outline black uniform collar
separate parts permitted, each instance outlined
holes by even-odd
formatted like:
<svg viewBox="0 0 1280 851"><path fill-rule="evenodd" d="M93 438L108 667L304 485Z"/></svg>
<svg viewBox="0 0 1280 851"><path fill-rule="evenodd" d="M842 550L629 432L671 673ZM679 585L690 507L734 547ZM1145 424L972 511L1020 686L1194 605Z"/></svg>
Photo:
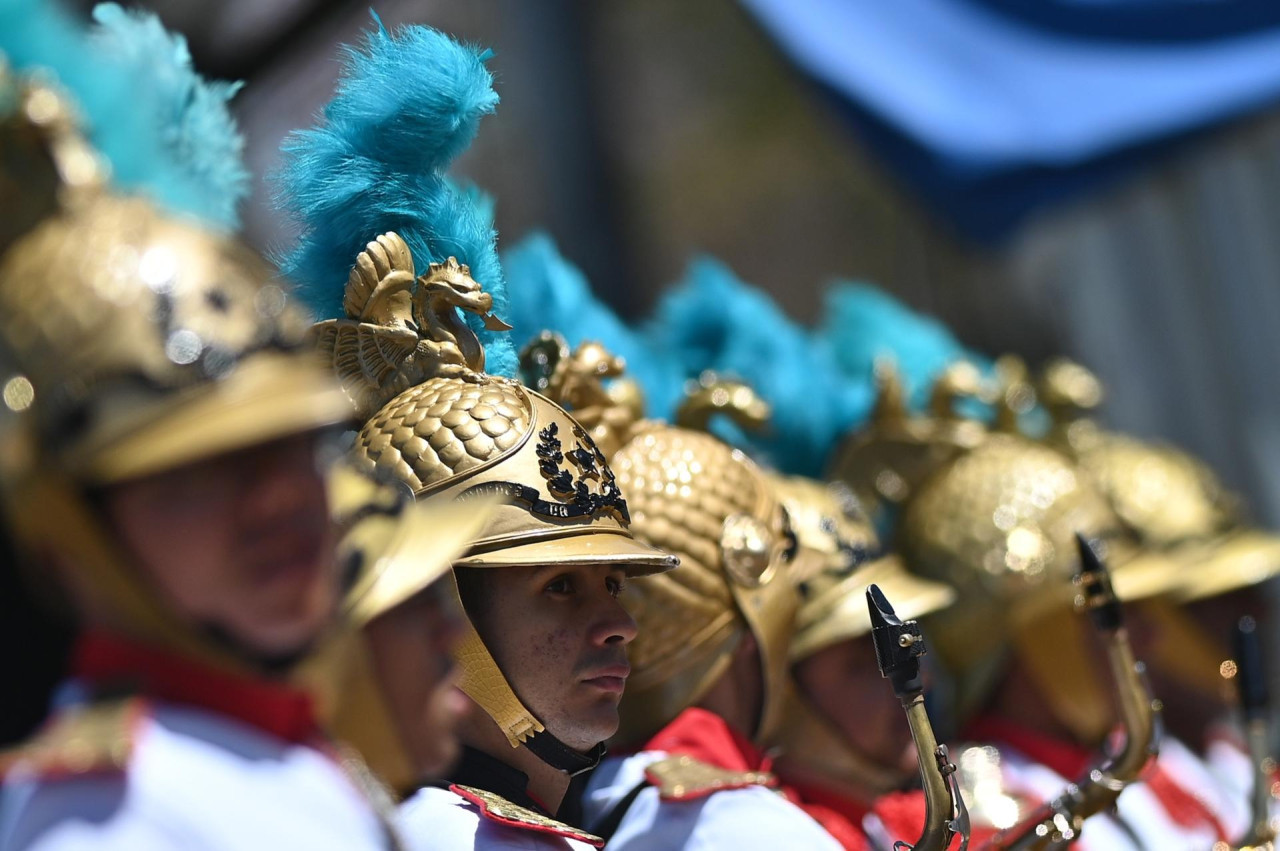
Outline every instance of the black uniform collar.
<svg viewBox="0 0 1280 851"><path fill-rule="evenodd" d="M453 784L478 788L493 793L517 805L573 826L579 826L582 821L582 794L589 774L576 775L571 781L559 811L551 813L528 793L528 776L518 769L484 752L463 744L460 758L456 766L446 779L436 784L445 788Z"/></svg>

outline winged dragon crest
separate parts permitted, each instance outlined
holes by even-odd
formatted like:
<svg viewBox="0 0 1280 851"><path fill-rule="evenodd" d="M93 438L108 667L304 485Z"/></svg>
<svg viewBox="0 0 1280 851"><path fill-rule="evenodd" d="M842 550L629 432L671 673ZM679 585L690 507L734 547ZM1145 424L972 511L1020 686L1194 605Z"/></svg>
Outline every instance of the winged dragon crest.
<svg viewBox="0 0 1280 851"><path fill-rule="evenodd" d="M313 326L314 344L328 358L361 419L368 419L395 396L411 387L437 377L449 377L482 384L485 356L476 334L459 316L458 309L479 315L490 330L507 330L510 326L491 314L493 299L470 275L470 269L451 256L445 263L431 263L425 275L415 276L413 257L404 239L389 231L369 242L352 267L344 293L344 318L321 321Z"/></svg>

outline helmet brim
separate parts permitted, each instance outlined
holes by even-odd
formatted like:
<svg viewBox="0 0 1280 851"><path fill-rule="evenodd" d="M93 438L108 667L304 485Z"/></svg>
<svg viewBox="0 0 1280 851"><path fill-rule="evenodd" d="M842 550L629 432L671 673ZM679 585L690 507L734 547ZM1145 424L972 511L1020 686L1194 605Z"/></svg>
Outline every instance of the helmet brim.
<svg viewBox="0 0 1280 851"><path fill-rule="evenodd" d="M139 420L112 436L89 441L71 452L68 463L82 480L96 484L108 484L142 477L279 439L352 420L353 406L327 370L308 354L271 352L245 358L227 377L175 395L156 405L160 410L141 412Z"/></svg>
<svg viewBox="0 0 1280 851"><path fill-rule="evenodd" d="M640 542L624 533L590 531L582 533L545 538L469 554L454 562L462 567L491 568L561 564L585 564L620 565L624 567L628 576L644 576L662 573L679 565L679 559L675 556Z"/></svg>

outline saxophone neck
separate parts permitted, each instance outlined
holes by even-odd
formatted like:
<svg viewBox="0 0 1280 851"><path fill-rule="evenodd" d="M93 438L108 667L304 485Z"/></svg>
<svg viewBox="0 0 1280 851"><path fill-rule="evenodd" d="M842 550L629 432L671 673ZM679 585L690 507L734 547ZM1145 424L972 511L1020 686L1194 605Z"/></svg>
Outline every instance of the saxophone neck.
<svg viewBox="0 0 1280 851"><path fill-rule="evenodd" d="M938 743L925 707L919 659L925 652L924 637L915 621L902 622L878 587L873 584L867 590L867 599L872 625L872 635L882 676L890 680L905 712L917 752L926 803L926 819L920 838L908 847L904 842L894 847L905 847L913 851L948 851L956 833L961 835L960 851L967 851L969 839L968 814L955 777L956 767L950 760L946 748Z"/></svg>
<svg viewBox="0 0 1280 851"><path fill-rule="evenodd" d="M1253 791L1251 798L1251 828L1239 847L1249 849L1272 848L1277 835L1270 818L1272 775L1276 765L1270 747L1270 702L1265 668L1256 620L1246 615L1238 620L1234 630L1233 640L1235 661L1237 665L1236 678L1247 746L1254 776Z"/></svg>

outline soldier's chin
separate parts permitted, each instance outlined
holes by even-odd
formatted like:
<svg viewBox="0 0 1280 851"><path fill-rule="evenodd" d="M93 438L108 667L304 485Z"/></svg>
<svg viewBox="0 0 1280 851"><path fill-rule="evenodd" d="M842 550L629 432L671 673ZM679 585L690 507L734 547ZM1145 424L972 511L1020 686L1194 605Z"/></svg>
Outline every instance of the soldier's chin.
<svg viewBox="0 0 1280 851"><path fill-rule="evenodd" d="M548 724L552 733L565 744L577 751L586 753L616 734L620 723L616 702L602 702L580 712L568 723Z"/></svg>
<svg viewBox="0 0 1280 851"><path fill-rule="evenodd" d="M334 605L331 595L324 588L303 599L295 598L284 603L267 604L263 600L258 606L246 608L223 619L215 631L243 650L244 654L271 663L268 667L289 667L311 650L333 617Z"/></svg>

